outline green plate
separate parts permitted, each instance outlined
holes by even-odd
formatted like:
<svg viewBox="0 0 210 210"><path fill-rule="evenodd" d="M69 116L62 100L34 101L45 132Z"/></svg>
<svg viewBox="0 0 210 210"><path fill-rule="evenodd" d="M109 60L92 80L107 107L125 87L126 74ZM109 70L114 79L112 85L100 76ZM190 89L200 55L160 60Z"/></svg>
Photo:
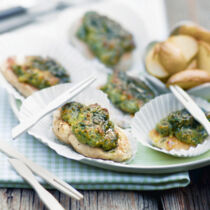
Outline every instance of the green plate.
<svg viewBox="0 0 210 210"><path fill-rule="evenodd" d="M92 159L91 160L87 159L78 160L89 165L93 165L97 167L118 171L124 172L141 173L149 173L153 174L168 173L175 172L184 171L201 167L205 166L210 164L210 151L206 153L199 156L188 158L183 158L171 156L165 154L157 151L155 151L149 148L145 147L139 143L137 152L134 159L133 159L127 164L109 162L96 160ZM21 101L17 100L12 96L10 96L10 104L13 111L18 118L18 110L21 105ZM203 87L205 88L195 89L195 95L203 96L200 94L207 93L210 87Z"/></svg>

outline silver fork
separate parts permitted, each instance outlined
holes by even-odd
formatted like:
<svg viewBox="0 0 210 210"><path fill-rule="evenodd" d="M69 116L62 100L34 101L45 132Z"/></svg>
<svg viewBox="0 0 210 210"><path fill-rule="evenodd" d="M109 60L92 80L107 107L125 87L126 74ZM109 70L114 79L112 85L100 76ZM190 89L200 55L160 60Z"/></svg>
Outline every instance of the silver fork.
<svg viewBox="0 0 210 210"><path fill-rule="evenodd" d="M174 95L184 106L195 119L203 125L207 132L210 137L210 123L206 117L206 116L199 106L198 106L188 94L183 89L176 85L172 85L174 86L169 86L170 89Z"/></svg>

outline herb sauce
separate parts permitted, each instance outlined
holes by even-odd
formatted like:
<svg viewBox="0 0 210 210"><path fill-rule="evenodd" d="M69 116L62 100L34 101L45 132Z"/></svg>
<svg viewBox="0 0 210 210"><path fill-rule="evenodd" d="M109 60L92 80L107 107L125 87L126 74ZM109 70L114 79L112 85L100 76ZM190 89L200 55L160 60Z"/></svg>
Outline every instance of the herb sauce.
<svg viewBox="0 0 210 210"><path fill-rule="evenodd" d="M10 67L13 71L18 77L19 82L26 83L27 83L39 89L41 89L55 85L59 83L62 83L69 82L69 75L67 74L65 69L58 63L52 59L48 57L47 58L43 58L39 56L30 56L26 57L26 60L23 65L17 65L15 64Z"/></svg>
<svg viewBox="0 0 210 210"><path fill-rule="evenodd" d="M95 12L87 12L84 16L82 20L82 24L78 30L76 36L87 44L89 48L96 57L103 63L108 66L112 67L116 65L119 61L123 54L127 52L131 52L135 47L133 36L129 32L124 29L117 23L105 16L100 15Z"/></svg>
<svg viewBox="0 0 210 210"><path fill-rule="evenodd" d="M155 96L151 89L142 81L138 79L138 80L134 78L127 76L126 73L122 72L116 72L111 75L108 76L108 80L106 84L100 89L107 94L112 103L122 111L126 113L133 114L135 114L140 108L142 106L150 100Z"/></svg>
<svg viewBox="0 0 210 210"><path fill-rule="evenodd" d="M118 137L118 133L114 130L114 125L109 119L109 115L108 110L101 107L97 104L94 104L87 106L81 104L76 102L70 102L63 106L61 112L61 118L70 125L74 134L81 143L86 144L92 147L96 147L101 148L105 151L108 151L117 147Z"/></svg>
<svg viewBox="0 0 210 210"><path fill-rule="evenodd" d="M182 142L195 146L198 144L203 142L208 135L206 131L201 124L200 124L184 109L182 110L170 113L167 117L162 119L156 126L156 131L163 137L171 136L175 136L176 138ZM205 113L207 117L210 122L210 113Z"/></svg>

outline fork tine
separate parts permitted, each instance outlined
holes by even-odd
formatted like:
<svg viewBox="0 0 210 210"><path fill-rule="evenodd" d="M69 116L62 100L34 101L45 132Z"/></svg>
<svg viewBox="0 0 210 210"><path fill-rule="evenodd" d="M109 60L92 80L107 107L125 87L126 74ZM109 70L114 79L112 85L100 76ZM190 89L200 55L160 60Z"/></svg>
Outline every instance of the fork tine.
<svg viewBox="0 0 210 210"><path fill-rule="evenodd" d="M187 93L181 88L177 86L169 86L170 89L175 96L184 106L196 120L202 124L210 136L210 123L206 117L204 112L201 109Z"/></svg>
<svg viewBox="0 0 210 210"><path fill-rule="evenodd" d="M78 94L93 82L94 82L96 78L92 76L89 77L81 82L76 84L73 88L71 88L63 93L48 104L40 113L36 113L35 115L32 115L28 121L25 121L20 123L15 127L12 130L12 138L14 139L16 138L29 129L35 124L42 118L48 114L50 112L61 106L74 97Z"/></svg>
<svg viewBox="0 0 210 210"><path fill-rule="evenodd" d="M77 86L76 84L75 87L71 89L66 93L60 95L55 101L56 104L58 100L59 101L66 99L64 98L67 98L63 103L64 104L60 104L60 106L61 106L66 103L66 101L70 100L68 98L68 97L72 96L71 97L71 99L77 95L82 91L94 81L95 81L95 77L89 77L89 78L81 83L80 82ZM55 105L52 103L48 105L51 106L53 105L51 104ZM45 108L47 109L50 107Z"/></svg>
<svg viewBox="0 0 210 210"><path fill-rule="evenodd" d="M31 171L42 178L48 183L54 187L54 188L59 190L69 196L79 200L83 198L83 195L75 189L72 186L65 182L61 179L57 177L49 171L46 169L38 165L29 159L28 159L18 151L12 146L8 143L6 141L0 140L0 152L1 152L5 153L8 157L20 160L21 161L25 164L27 165L27 167L31 169Z"/></svg>
<svg viewBox="0 0 210 210"><path fill-rule="evenodd" d="M180 94L174 86L169 86L169 88L177 99L184 105L187 106L188 101Z"/></svg>
<svg viewBox="0 0 210 210"><path fill-rule="evenodd" d="M189 104L188 109L192 107L194 109L201 115L205 116L204 112L200 109L200 108L190 96L190 95L181 88L180 87L176 85L175 89L177 90L179 94L187 100Z"/></svg>
<svg viewBox="0 0 210 210"><path fill-rule="evenodd" d="M205 114L200 109L197 105L192 99L188 100L188 96L187 99L183 96L182 92L179 91L177 87L173 86L170 86L170 89L178 100L180 101L189 112L190 114L194 116L194 118L198 120L199 122L201 117L205 117ZM195 116L195 112L201 116Z"/></svg>
<svg viewBox="0 0 210 210"><path fill-rule="evenodd" d="M85 87L92 83L95 79L95 77L91 76L86 79L76 84L75 85L75 86L70 89L68 89L70 90L63 93L54 100L54 102L50 102L47 106L49 106L45 109L48 109L50 105L51 107L53 103L54 106L54 103L57 103L57 101L61 101L63 97L68 97L69 94L77 93L77 94L82 91Z"/></svg>
<svg viewBox="0 0 210 210"><path fill-rule="evenodd" d="M195 104L196 104L192 98L190 97L188 93L183 90L183 89L176 85L175 84L175 89L186 99L190 102L194 103Z"/></svg>
<svg viewBox="0 0 210 210"><path fill-rule="evenodd" d="M193 116L193 112L195 112L195 110L201 115L206 115L203 112L188 94L183 90L177 86L170 86L170 88L173 93L176 97L185 107ZM196 118L197 120L197 117Z"/></svg>

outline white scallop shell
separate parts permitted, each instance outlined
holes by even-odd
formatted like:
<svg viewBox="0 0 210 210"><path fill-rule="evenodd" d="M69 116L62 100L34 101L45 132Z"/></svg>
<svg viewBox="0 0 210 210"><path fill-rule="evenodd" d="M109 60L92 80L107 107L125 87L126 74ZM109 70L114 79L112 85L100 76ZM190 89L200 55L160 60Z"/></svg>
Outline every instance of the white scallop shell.
<svg viewBox="0 0 210 210"><path fill-rule="evenodd" d="M52 39L45 35L44 36L30 33L28 34L24 34L12 35L14 34L9 35L0 40L1 49L4 53L0 55L0 60L1 66L7 58L13 56L17 56L18 61L25 56L31 55L38 56L48 56L55 59L57 61L66 69L70 76L72 82L78 82L85 78L91 74L95 74L94 66L91 65L90 62L83 58L77 50L65 43ZM12 95L16 98L22 100L23 102L24 98L4 77L0 72L0 82L3 87Z"/></svg>
<svg viewBox="0 0 210 210"><path fill-rule="evenodd" d="M27 132L45 144L58 153L58 154L67 158L79 160L84 159L92 159L84 156L74 151L71 147L64 144L57 140L52 130L52 122L53 112L42 119L33 127ZM18 115L20 121L24 121L29 119L33 115L39 112L51 101L66 90L72 87L75 84L67 83L66 84L62 84L47 88L40 91L36 92L23 101L20 111ZM89 87L75 97L72 101L76 101L87 105L97 103L103 107L108 109L110 114L110 119L117 123L115 118L116 116L115 112L106 96L102 91ZM128 138L131 143L133 154L135 154L137 148L136 144L137 142L132 133L129 129L123 129ZM113 162L112 160L107 162ZM99 160L102 161L108 161L104 160Z"/></svg>
<svg viewBox="0 0 210 210"><path fill-rule="evenodd" d="M75 15L70 18L68 13L64 13L60 18L60 22L61 24L62 30L66 32L66 37L71 44L77 42L73 36L75 36L75 31L77 28L77 26L81 19L87 11L96 11L101 14L107 16L122 25L122 27L129 31L133 36L136 44L136 48L133 52L133 60L132 69L139 69L139 66L141 66L141 57L144 49L151 39L149 34L148 34L146 26L142 20L139 14L138 14L132 9L126 6L127 5L120 1L109 1L109 2L90 5L89 7L78 10ZM106 72L110 72L109 68L105 66L96 59L92 59L94 65L98 66L99 70ZM79 48L78 50L84 55L84 49ZM67 21L68 24L62 20L64 19Z"/></svg>
<svg viewBox="0 0 210 210"><path fill-rule="evenodd" d="M190 157L200 155L206 152L210 149L210 137L209 137L201 144L197 145L197 147L190 147L190 149L186 150L174 150L168 151L154 146L149 136L149 132L153 129L154 129L156 125L161 119L165 117L170 113L174 111L180 110L184 108L172 94L165 94L160 96L159 96L152 100L143 107L141 108L139 112L137 112L131 122L132 131L132 133L133 131L135 136L139 136L137 140L143 144L143 145L155 150L171 155L181 157ZM208 111L210 111L210 105L207 101L197 97L193 97L193 98L198 105Z"/></svg>

